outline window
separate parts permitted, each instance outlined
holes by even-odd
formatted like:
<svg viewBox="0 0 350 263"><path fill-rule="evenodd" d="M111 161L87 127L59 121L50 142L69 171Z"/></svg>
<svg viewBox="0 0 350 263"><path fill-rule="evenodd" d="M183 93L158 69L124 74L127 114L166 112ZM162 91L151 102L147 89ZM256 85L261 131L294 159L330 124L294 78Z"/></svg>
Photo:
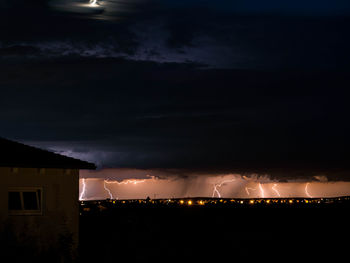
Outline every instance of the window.
<svg viewBox="0 0 350 263"><path fill-rule="evenodd" d="M25 188L17 188L9 189L8 196L8 206L9 214L16 215L42 215L42 188L38 187L27 187Z"/></svg>
<svg viewBox="0 0 350 263"><path fill-rule="evenodd" d="M46 173L46 169L44 168L38 168L38 172L40 175L44 175Z"/></svg>

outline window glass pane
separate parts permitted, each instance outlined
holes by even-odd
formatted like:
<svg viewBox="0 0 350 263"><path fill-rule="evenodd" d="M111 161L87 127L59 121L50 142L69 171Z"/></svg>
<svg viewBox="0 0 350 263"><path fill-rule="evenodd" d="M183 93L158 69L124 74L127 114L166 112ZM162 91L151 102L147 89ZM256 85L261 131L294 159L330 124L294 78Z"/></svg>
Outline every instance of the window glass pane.
<svg viewBox="0 0 350 263"><path fill-rule="evenodd" d="M21 201L20 192L9 192L8 195L8 204L9 210L20 210L22 209L21 205Z"/></svg>
<svg viewBox="0 0 350 263"><path fill-rule="evenodd" d="M38 209L37 197L37 193L35 192L23 192L23 196L24 208L26 210L38 210L39 208Z"/></svg>
<svg viewBox="0 0 350 263"><path fill-rule="evenodd" d="M41 191L39 188L37 191L38 202L39 200L38 205L39 203L39 209L41 210L40 206L41 208Z"/></svg>

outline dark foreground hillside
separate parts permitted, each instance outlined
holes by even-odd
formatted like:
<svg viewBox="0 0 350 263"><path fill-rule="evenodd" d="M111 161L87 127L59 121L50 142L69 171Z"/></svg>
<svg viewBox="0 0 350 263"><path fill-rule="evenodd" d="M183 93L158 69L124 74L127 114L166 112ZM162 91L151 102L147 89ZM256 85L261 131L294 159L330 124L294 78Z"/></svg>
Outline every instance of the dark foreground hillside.
<svg viewBox="0 0 350 263"><path fill-rule="evenodd" d="M319 260L326 260L330 262L341 262L343 256L348 254L350 234L349 206L344 205L321 207L298 207L294 208L282 207L202 207L198 206L156 207L133 207L127 206L114 209L113 213L100 213L82 214L80 221L81 232L80 243L80 261L85 262L210 262L249 262L253 261L262 262L315 262Z"/></svg>

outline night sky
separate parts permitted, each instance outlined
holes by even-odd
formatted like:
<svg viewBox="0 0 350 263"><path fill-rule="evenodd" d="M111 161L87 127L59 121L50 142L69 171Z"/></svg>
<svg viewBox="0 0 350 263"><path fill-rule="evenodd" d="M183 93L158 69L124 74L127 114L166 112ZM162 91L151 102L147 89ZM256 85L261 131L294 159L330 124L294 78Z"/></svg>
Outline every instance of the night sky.
<svg viewBox="0 0 350 263"><path fill-rule="evenodd" d="M93 14L85 8L73 8L74 1L16 0L0 0L0 136L19 141L96 163L99 167L155 168L204 171L257 172L285 178L325 174L331 179L350 180L349 165L350 129L349 118L350 108L348 92L350 85L350 1L346 0L219 0L113 0L99 1L105 12Z"/></svg>

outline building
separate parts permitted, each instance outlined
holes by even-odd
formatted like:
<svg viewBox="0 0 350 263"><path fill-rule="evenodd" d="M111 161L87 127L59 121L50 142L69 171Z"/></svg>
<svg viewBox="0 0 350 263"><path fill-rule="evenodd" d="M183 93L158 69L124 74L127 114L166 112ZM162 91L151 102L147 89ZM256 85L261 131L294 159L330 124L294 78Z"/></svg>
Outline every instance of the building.
<svg viewBox="0 0 350 263"><path fill-rule="evenodd" d="M79 169L96 169L94 164L61 155L5 139L0 138L0 233L5 231L10 232L20 239L24 236L32 241L43 250L56 246L58 241L64 238L71 241L72 247L76 247L78 243L79 231Z"/></svg>

